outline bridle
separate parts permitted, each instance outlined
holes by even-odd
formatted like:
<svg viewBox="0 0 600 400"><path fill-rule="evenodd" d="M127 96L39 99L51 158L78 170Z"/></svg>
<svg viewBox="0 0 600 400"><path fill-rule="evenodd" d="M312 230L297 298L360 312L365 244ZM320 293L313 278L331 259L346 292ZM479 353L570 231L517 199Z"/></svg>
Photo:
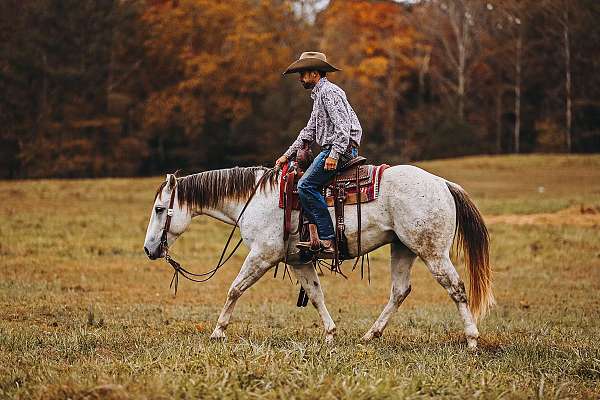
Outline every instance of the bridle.
<svg viewBox="0 0 600 400"><path fill-rule="evenodd" d="M171 222L174 212L173 208L176 190L177 184L177 179L175 176L175 183L172 189L168 207L167 212L167 216L162 231L160 243L160 248L165 250L165 255L168 256L168 250L167 235L170 229ZM171 175L167 175L167 185Z"/></svg>
<svg viewBox="0 0 600 400"><path fill-rule="evenodd" d="M269 174L267 169L260 178L249 197L236 220L221 254L219 261L215 267L206 272L198 274L190 272L183 267L169 255L169 249L167 239L167 235L169 231L174 211L173 207L177 186L177 178L174 176L175 182L170 195L169 206L167 210L167 215L161 236L160 245L160 250L164 250L164 254L165 261L173 268L174 272L169 288L174 288L174 294L177 294L179 275L180 274L187 279L194 282L204 282L212 278L221 267L230 259L244 241L240 238L239 240L227 257L225 257L226 252L233 237L235 230L239 225L239 221L264 180ZM167 183L168 185L171 174L167 175Z"/></svg>

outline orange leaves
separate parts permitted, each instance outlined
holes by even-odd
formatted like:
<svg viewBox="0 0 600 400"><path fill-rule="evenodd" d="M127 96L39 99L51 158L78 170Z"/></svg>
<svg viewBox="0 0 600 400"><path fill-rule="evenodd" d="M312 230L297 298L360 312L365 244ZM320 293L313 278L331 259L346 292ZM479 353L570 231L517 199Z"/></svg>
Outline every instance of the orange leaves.
<svg viewBox="0 0 600 400"><path fill-rule="evenodd" d="M360 62L358 70L362 74L375 78L382 78L386 76L388 71L389 63L389 59L385 57L379 56L374 57L365 58Z"/></svg>
<svg viewBox="0 0 600 400"><path fill-rule="evenodd" d="M409 15L402 4L391 2L375 2L362 0L332 2L323 15L324 33L322 43L323 49L333 61L340 65L344 72L332 78L347 88L350 99L356 107L366 130L380 130L383 125L389 126L390 132L394 127L388 120L402 99L401 93L407 86L407 77L415 71L415 51L418 41L417 34L407 19Z"/></svg>
<svg viewBox="0 0 600 400"><path fill-rule="evenodd" d="M185 75L190 77L190 80L198 79L201 77L206 77L218 72L220 65L219 67L218 59L211 54L205 53L197 53L184 58L184 65Z"/></svg>
<svg viewBox="0 0 600 400"><path fill-rule="evenodd" d="M174 125L178 125L184 128L184 132L189 136L199 132L198 127L201 127L205 121L205 117L206 111L201 98L169 89L154 93L147 99L143 121L146 129L157 129L166 130Z"/></svg>
<svg viewBox="0 0 600 400"><path fill-rule="evenodd" d="M163 81L163 86L150 96L146 112L145 124L164 127L168 120L186 124L190 123L203 124L205 115L216 121L223 120L234 122L242 119L252 111L252 96L263 95L275 85L280 77L280 70L292 58L289 49L281 45L281 41L292 41L294 29L289 31L290 5L286 3L258 2L247 0L233 0L226 2L217 2L206 0L180 0L176 8L169 2L147 7L144 17L150 32L146 45L160 64L164 62L174 80L169 83Z"/></svg>

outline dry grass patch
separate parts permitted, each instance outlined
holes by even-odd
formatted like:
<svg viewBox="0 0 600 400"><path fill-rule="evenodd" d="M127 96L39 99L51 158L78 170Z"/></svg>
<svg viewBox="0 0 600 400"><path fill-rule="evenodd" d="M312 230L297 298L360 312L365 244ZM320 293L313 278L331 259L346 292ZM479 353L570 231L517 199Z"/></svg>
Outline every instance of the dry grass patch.
<svg viewBox="0 0 600 400"><path fill-rule="evenodd" d="M569 225L598 228L600 227L600 206L593 207L581 205L575 206L552 213L518 214L491 215L485 218L487 224L492 224L530 225Z"/></svg>
<svg viewBox="0 0 600 400"><path fill-rule="evenodd" d="M201 285L182 282L176 299L168 289L171 272L163 262L148 262L141 249L153 195L161 178L138 179L0 182L0 391L0 398L47 399L287 398L564 398L600 398L600 239L597 227L580 224L512 224L509 219L490 223L497 306L480 325L482 336L478 352L468 352L455 306L419 261L413 270L412 292L380 340L364 346L359 340L382 310L389 293L388 247L372 254L372 284L368 286L355 271L348 281L328 275L323 277L326 302L340 331L335 346L324 346L320 319L313 308L296 309L297 285L267 276L240 299L225 344L208 339L245 251L235 256L213 280ZM471 190L491 219L493 214L552 214L570 204L599 207L598 156L580 157L523 157L523 168L519 168L519 158L474 158L433 162L426 165ZM207 219L198 219L174 247L177 259L197 270L206 270L216 262L229 228ZM542 165L550 171L553 162L562 173L557 176L535 170ZM543 184L549 188L541 201L537 190L523 190ZM574 208L556 214L565 219L577 216Z"/></svg>

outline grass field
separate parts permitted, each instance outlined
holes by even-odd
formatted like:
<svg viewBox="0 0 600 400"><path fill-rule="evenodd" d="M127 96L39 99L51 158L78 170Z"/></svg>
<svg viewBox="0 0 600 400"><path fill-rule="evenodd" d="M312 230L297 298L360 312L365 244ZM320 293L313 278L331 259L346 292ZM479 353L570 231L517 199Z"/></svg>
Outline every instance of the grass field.
<svg viewBox="0 0 600 400"><path fill-rule="evenodd" d="M480 325L480 349L468 352L457 312L451 300L419 261L413 270L412 292L379 340L364 345L359 340L379 314L387 300L389 288L388 247L372 254L372 284L360 280L359 272L352 273L348 281L327 274L322 278L327 305L339 329L335 345L325 346L319 317L313 308L296 309L297 285L268 275L239 300L226 342L212 342L208 338L245 251L241 251L214 279L204 284L181 283L176 299L169 290L170 271L165 263L146 260L142 247L153 194L161 178L0 182L0 398L44 399L213 398L466 398L600 398L600 156L522 156L518 157L478 157L421 163L421 167L461 184L471 193L490 226L497 306ZM172 249L178 259L195 270L205 270L216 262L229 227L201 217Z"/></svg>

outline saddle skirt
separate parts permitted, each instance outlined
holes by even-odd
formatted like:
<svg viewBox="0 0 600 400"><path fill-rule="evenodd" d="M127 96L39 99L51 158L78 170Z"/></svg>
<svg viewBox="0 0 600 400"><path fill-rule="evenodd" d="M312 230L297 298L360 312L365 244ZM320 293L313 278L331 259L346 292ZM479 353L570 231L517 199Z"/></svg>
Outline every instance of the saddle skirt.
<svg viewBox="0 0 600 400"><path fill-rule="evenodd" d="M346 195L344 204L349 205L356 204L359 200L358 196L360 192L360 203L366 203L375 200L379 194L379 187L384 170L390 166L386 164L376 166L374 165L362 165L358 167L358 187L357 184L357 172L355 167L342 171L326 185L323 191L328 207L333 207L335 202L334 191L336 186L343 186ZM287 201L291 203L291 209L296 210L300 210L301 206L298 194L297 184L301 176L300 174L288 174L289 164L285 164L282 170L282 176L280 183L279 208L285 208L285 194L288 193L288 197Z"/></svg>

